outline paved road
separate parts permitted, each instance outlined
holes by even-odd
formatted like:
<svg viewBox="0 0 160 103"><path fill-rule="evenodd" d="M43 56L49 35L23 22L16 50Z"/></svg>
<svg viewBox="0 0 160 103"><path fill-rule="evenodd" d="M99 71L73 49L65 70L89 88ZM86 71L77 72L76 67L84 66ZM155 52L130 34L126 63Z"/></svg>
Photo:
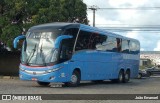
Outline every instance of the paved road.
<svg viewBox="0 0 160 103"><path fill-rule="evenodd" d="M111 81L105 81L99 84L94 83L90 82L82 82L80 86L78 87L54 87L53 88L54 84L51 84L51 87L45 87L39 86L36 82L30 81L21 81L17 79L0 79L0 94L160 94L160 77L152 77L148 78L138 79L133 79L128 83L121 84L113 83L109 82ZM77 101L75 102L77 103L81 103L83 102L88 103L97 102L104 103L108 101L90 101L86 100L88 101ZM55 101L60 103L62 102L73 103L76 101L70 101ZM126 103L124 102L128 103L127 100L123 101L115 101L114 99L114 102L119 103L119 102ZM152 101L140 101L143 102L148 103ZM131 100L130 103L135 102L135 101ZM153 102L157 103L160 101L155 101ZM44 101L48 103L50 101ZM28 102L27 100L26 103ZM35 100L34 102L36 102ZM112 100L111 102L113 102ZM138 103L138 101L136 102Z"/></svg>

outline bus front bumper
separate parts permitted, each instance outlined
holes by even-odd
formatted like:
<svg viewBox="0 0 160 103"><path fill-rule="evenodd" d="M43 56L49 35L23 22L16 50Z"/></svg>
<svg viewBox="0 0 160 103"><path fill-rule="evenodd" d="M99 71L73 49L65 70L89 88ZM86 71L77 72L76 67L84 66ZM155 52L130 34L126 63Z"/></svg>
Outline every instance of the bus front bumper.
<svg viewBox="0 0 160 103"><path fill-rule="evenodd" d="M49 82L69 82L69 77L66 73L59 71L51 72L51 73L37 74L38 73L39 73L39 71L37 72L33 71L32 73L28 73L24 71L20 70L19 73L20 80L25 80L34 81Z"/></svg>

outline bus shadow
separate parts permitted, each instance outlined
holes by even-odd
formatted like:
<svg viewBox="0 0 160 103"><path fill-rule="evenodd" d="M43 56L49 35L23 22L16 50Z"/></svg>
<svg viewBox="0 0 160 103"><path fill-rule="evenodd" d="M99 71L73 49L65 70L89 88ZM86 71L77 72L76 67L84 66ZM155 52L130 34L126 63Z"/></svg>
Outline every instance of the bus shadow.
<svg viewBox="0 0 160 103"><path fill-rule="evenodd" d="M114 85L120 84L124 84L122 83L116 83L109 81L96 82L88 81L83 81L78 85L80 86L74 87L70 87L66 85L61 83L62 84L53 83L47 86L41 86L37 84L34 83L30 86L33 87L44 88L48 87L53 88L73 88L86 87L96 86L105 85L112 85L116 84Z"/></svg>
<svg viewBox="0 0 160 103"><path fill-rule="evenodd" d="M83 81L78 85L80 86L76 87L77 88L86 87L90 87L88 88L92 87L99 86L104 86L102 85L106 86L110 86L114 85L112 86L119 85L128 86L132 86L143 85L143 83L149 82L148 79L149 81L149 77L143 77L145 78L138 79L134 79L126 83L121 83L113 82L109 80L102 81L98 82L88 81ZM41 86L37 84L34 83L32 86L32 88L34 84L34 87L44 88L49 87L54 88L76 88L75 87L69 87L62 83L52 83L48 86Z"/></svg>
<svg viewBox="0 0 160 103"><path fill-rule="evenodd" d="M112 85L121 85L126 83L123 83L118 83L110 81L106 81L96 82L89 81L87 82L81 82L78 87L88 87L93 86L97 85L95 86L106 85L106 86L109 85L107 86ZM65 85L62 86L67 88L67 86ZM129 84L133 82L129 82L126 84ZM69 88L70 88L70 87L69 86Z"/></svg>
<svg viewBox="0 0 160 103"><path fill-rule="evenodd" d="M80 87L87 86L99 85L108 84L117 84L110 81L108 81L96 82L98 83L94 82L90 81L92 82L85 83L81 83L80 86Z"/></svg>
<svg viewBox="0 0 160 103"><path fill-rule="evenodd" d="M117 85L130 86L134 86L143 85L143 83L149 82L148 79L150 78L142 78L140 79L134 79L126 83L119 83L110 81L110 80L99 82L95 83L97 82L91 82L93 81L89 82L81 82L79 86L80 87L87 87L88 85L88 87L97 85L98 86L104 85L107 86L112 86L113 84L113 86Z"/></svg>

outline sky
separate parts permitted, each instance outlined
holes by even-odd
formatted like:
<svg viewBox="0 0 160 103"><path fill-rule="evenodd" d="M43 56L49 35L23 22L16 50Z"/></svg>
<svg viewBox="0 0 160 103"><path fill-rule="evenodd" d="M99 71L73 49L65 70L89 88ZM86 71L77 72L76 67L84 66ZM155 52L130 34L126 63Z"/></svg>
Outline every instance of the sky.
<svg viewBox="0 0 160 103"><path fill-rule="evenodd" d="M137 39L140 41L141 45L141 51L160 51L160 30L158 31L157 31L159 26L160 29L160 8L156 8L156 7L160 7L160 0L83 0L84 3L86 3L88 8L94 5L96 5L98 9L96 10L95 21L95 26L102 29L110 27L112 28L111 32L114 32L119 34L125 36ZM91 21L89 23L92 27L93 23L93 11L89 9L87 11L89 21ZM133 9L101 9L103 8L135 8ZM134 9L137 8L143 8L145 7L147 9ZM118 28L113 30L113 27L118 27ZM156 32L154 27L157 27ZM128 26L129 27L129 31L125 31L128 30ZM145 30L145 31L142 30L146 29ZM123 28L123 32L122 30Z"/></svg>

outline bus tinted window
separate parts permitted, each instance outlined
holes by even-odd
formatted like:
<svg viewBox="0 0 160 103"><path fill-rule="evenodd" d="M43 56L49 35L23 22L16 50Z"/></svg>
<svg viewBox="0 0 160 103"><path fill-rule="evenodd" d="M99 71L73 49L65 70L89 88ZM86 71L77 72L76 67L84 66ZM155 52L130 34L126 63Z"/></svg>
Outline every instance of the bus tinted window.
<svg viewBox="0 0 160 103"><path fill-rule="evenodd" d="M139 52L139 43L137 41L127 40L123 39L110 36L108 36L96 33L84 31L80 31L77 41L75 49L75 51L87 49L97 50L104 51L116 52L129 53L135 53Z"/></svg>
<svg viewBox="0 0 160 103"><path fill-rule="evenodd" d="M117 42L116 38L112 37L110 37L108 36L106 44L106 51L110 51L115 52L117 51Z"/></svg>
<svg viewBox="0 0 160 103"><path fill-rule="evenodd" d="M129 45L130 51L130 53L139 53L140 46L138 42L134 41L130 41Z"/></svg>
<svg viewBox="0 0 160 103"><path fill-rule="evenodd" d="M76 39L77 34L79 29L77 28L68 28L70 29L66 29L64 33L64 35L72 35L74 39L75 37Z"/></svg>
<svg viewBox="0 0 160 103"><path fill-rule="evenodd" d="M77 41L76 48L75 47L76 52L78 50L88 49L97 50L104 50L104 46L102 45L105 41L106 43L107 36L98 34L96 33L92 33L84 31L80 31Z"/></svg>
<svg viewBox="0 0 160 103"><path fill-rule="evenodd" d="M90 32L80 31L79 34L76 45L75 50L76 51L86 49L88 49L89 45L89 39L91 35L91 33Z"/></svg>
<svg viewBox="0 0 160 103"><path fill-rule="evenodd" d="M122 52L125 53L129 53L129 40L122 40Z"/></svg>
<svg viewBox="0 0 160 103"><path fill-rule="evenodd" d="M122 42L121 44L122 40L120 38L116 38L117 44L117 52L121 52L122 46Z"/></svg>
<svg viewBox="0 0 160 103"><path fill-rule="evenodd" d="M95 46L96 48L94 49L99 50L105 51L106 49L107 36L103 35L98 35L100 36L96 38L95 42Z"/></svg>

